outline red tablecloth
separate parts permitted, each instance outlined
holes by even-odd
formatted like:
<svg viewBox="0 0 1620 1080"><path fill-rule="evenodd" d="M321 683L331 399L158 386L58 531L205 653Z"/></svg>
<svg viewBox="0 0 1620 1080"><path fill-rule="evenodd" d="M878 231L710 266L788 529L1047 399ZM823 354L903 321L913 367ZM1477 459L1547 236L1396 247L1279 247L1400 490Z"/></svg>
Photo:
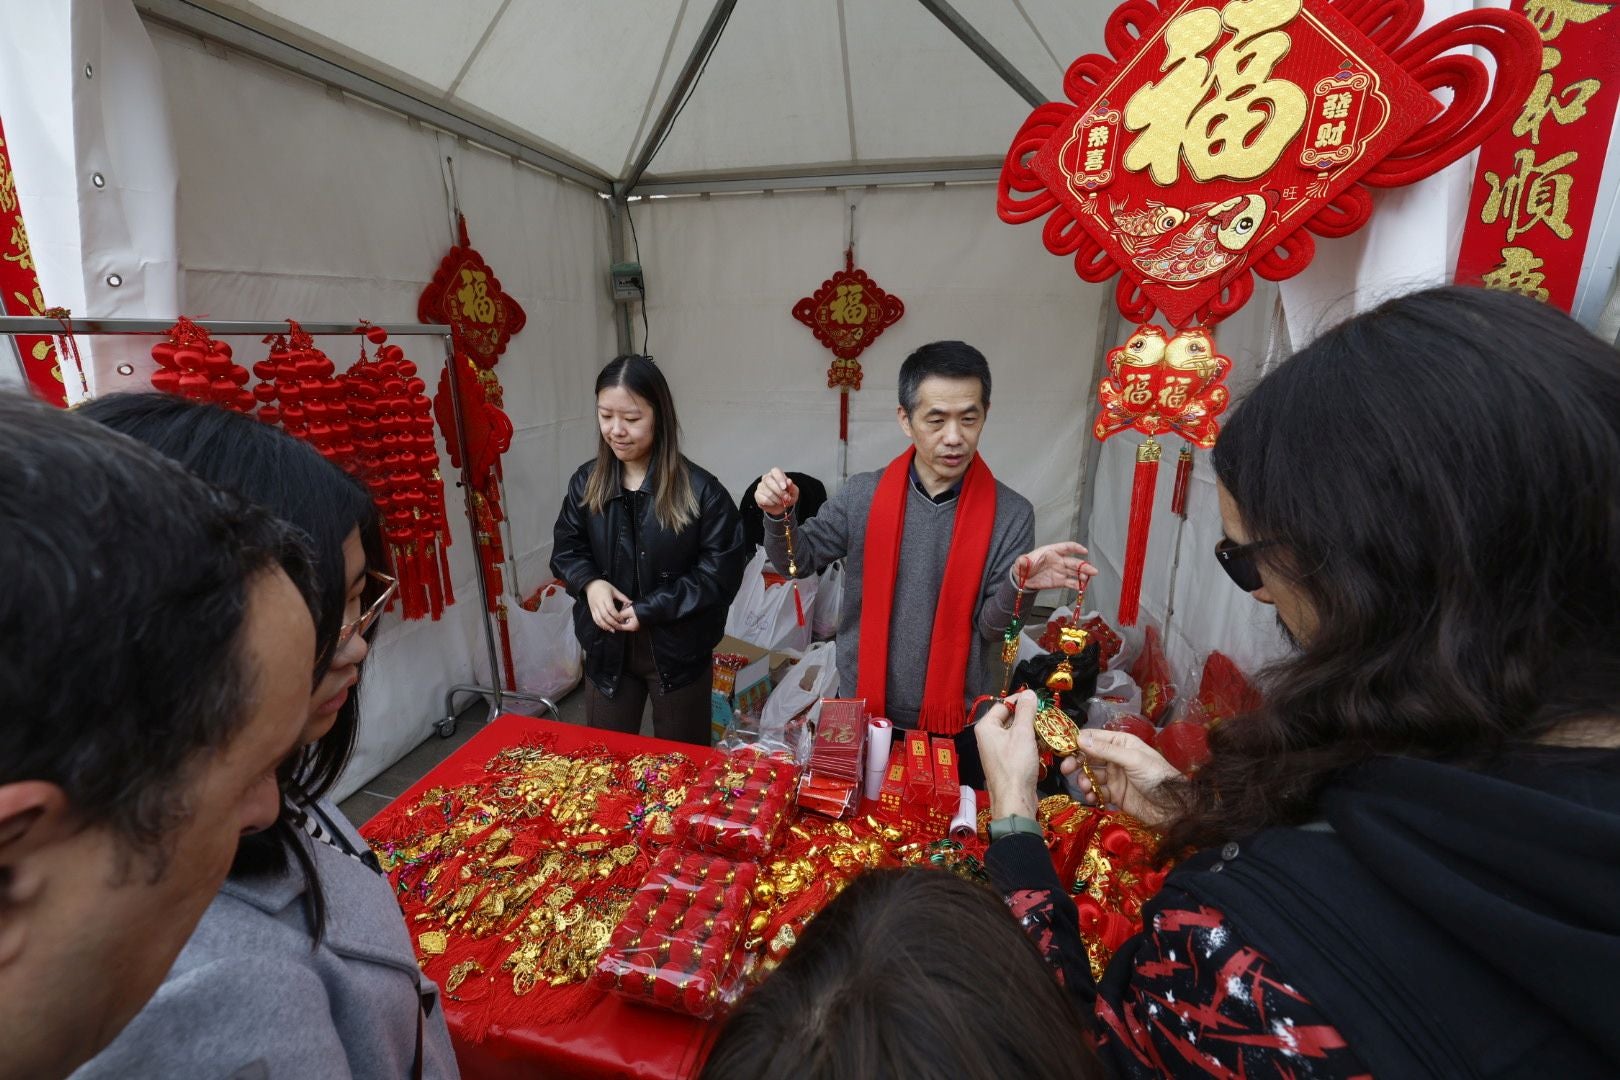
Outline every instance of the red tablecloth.
<svg viewBox="0 0 1620 1080"><path fill-rule="evenodd" d="M583 1077L684 1078L695 1074L702 1061L709 1028L704 1022L602 993L585 1013L565 1023L519 1027L494 1027L484 1041L476 1044L459 1036L464 1006L442 998L463 1076L467 1080L546 1077ZM627 754L681 752L702 763L716 754L708 748L621 734L516 715L500 715L395 801L410 805L429 789L445 783L444 777L460 773L468 764L485 762L502 750L545 734L560 753L599 744ZM532 991L532 999L541 1000L547 989L540 987Z"/></svg>

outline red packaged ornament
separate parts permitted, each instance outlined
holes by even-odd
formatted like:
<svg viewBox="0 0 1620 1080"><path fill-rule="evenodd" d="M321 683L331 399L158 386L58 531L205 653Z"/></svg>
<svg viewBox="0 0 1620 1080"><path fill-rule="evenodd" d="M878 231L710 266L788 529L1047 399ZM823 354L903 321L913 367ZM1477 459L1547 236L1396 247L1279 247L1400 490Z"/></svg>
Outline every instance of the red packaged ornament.
<svg viewBox="0 0 1620 1080"><path fill-rule="evenodd" d="M1234 716L1242 715L1256 710L1261 705L1261 695L1230 658L1218 651L1211 651L1203 666L1197 699L1208 725L1212 727Z"/></svg>
<svg viewBox="0 0 1620 1080"><path fill-rule="evenodd" d="M1129 672L1142 692L1142 712L1151 723L1159 724L1176 697L1176 689L1171 679L1169 663L1157 627L1150 624L1145 630L1143 648Z"/></svg>
<svg viewBox="0 0 1620 1080"><path fill-rule="evenodd" d="M1152 743L1162 756L1173 766L1185 774L1191 774L1210 760L1207 729L1201 724L1188 720L1178 720L1165 725L1158 733Z"/></svg>
<svg viewBox="0 0 1620 1080"><path fill-rule="evenodd" d="M688 789L687 799L674 813L675 833L687 847L737 859L762 859L773 850L791 806L799 777L797 768L792 762L749 748L741 748L710 763Z"/></svg>
<svg viewBox="0 0 1620 1080"><path fill-rule="evenodd" d="M732 861L699 852L668 848L662 852L642 885L637 889L597 965L591 981L595 987L671 1010L707 1018L731 1002L740 988L748 959L740 946L750 925L752 894L759 872L753 863Z"/></svg>

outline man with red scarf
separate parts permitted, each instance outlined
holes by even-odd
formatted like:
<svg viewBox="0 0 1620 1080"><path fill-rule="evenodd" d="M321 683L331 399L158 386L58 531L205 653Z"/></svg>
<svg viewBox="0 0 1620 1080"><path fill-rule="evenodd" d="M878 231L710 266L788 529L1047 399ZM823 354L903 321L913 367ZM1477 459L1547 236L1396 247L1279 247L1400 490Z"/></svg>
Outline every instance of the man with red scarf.
<svg viewBox="0 0 1620 1080"><path fill-rule="evenodd" d="M842 696L866 698L870 711L901 726L952 736L964 727L968 701L999 688L1000 643L1012 619L1017 589L1079 588L1080 573L1096 573L1082 558L1087 551L1074 541L1034 548L1034 511L1029 501L996 480L976 450L990 406L991 375L980 351L956 340L924 344L907 358L900 371L897 421L912 445L883 469L853 476L811 521L796 526L787 517L799 492L780 468L762 476L754 497L765 515L766 552L779 573L788 571L787 528L792 524L794 566L800 576L812 574L841 557L847 564L836 642Z"/></svg>

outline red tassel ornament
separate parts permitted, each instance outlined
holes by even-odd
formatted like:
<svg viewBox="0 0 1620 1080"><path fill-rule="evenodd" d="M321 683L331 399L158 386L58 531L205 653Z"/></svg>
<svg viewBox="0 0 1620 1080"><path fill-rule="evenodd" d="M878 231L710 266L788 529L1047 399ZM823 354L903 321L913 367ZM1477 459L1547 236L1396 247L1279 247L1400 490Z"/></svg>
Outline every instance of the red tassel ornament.
<svg viewBox="0 0 1620 1080"><path fill-rule="evenodd" d="M1136 625L1159 462L1163 449L1153 436L1170 433L1187 440L1193 448L1212 449L1220 430L1217 419L1227 406L1230 395L1223 383L1232 362L1217 353L1208 328L1191 328L1169 336L1161 326L1146 324L1137 327L1126 344L1108 353L1109 374L1099 386L1100 413L1092 434L1101 441L1131 429L1149 437L1138 449L1118 618L1121 625ZM1178 462L1176 512L1184 514L1186 485L1191 473L1191 454L1188 448Z"/></svg>
<svg viewBox="0 0 1620 1080"><path fill-rule="evenodd" d="M1138 447L1133 484L1118 619L1122 626L1135 626L1139 614L1140 596L1159 465L1162 452L1160 444L1150 437Z"/></svg>
<svg viewBox="0 0 1620 1080"><path fill-rule="evenodd" d="M1185 520L1187 514L1187 497L1193 465L1192 448L1184 446L1179 452L1171 505L1172 512Z"/></svg>

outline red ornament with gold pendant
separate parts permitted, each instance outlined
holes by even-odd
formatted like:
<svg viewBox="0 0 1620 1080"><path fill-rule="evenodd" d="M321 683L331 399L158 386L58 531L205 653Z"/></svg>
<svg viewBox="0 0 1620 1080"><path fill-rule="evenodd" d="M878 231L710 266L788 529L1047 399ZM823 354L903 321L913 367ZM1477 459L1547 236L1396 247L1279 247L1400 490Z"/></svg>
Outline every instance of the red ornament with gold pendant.
<svg viewBox="0 0 1620 1080"><path fill-rule="evenodd" d="M1417 34L1421 0L1326 2L1322 0L1128 0L1112 14L1104 35L1110 54L1076 59L1064 79L1069 102L1043 104L1031 114L1009 149L1000 180L998 212L1010 224L1046 218L1043 241L1054 254L1073 256L1078 276L1097 283L1118 275L1118 310L1140 325L1130 342L1157 350L1144 336L1156 329L1165 350L1187 333L1215 357L1208 330L1252 296L1254 273L1278 281L1299 273L1314 257L1315 236L1345 237L1365 224L1373 209L1368 189L1420 181L1469 152L1510 117L1528 89L1540 51L1534 28L1521 15L1490 8L1462 13ZM1098 439L1133 427L1150 437L1139 452L1119 621L1134 624L1160 450L1151 436L1170 431L1205 449L1213 444L1225 398L1223 365L1212 378L1171 372L1163 362L1132 362L1128 344L1111 363ZM1497 76L1473 56L1453 51L1469 47L1491 54ZM1431 91L1449 90L1451 102L1443 107ZM1162 394L1173 418L1156 411ZM1195 402L1183 417L1174 402ZM1157 311L1169 327L1149 325Z"/></svg>

